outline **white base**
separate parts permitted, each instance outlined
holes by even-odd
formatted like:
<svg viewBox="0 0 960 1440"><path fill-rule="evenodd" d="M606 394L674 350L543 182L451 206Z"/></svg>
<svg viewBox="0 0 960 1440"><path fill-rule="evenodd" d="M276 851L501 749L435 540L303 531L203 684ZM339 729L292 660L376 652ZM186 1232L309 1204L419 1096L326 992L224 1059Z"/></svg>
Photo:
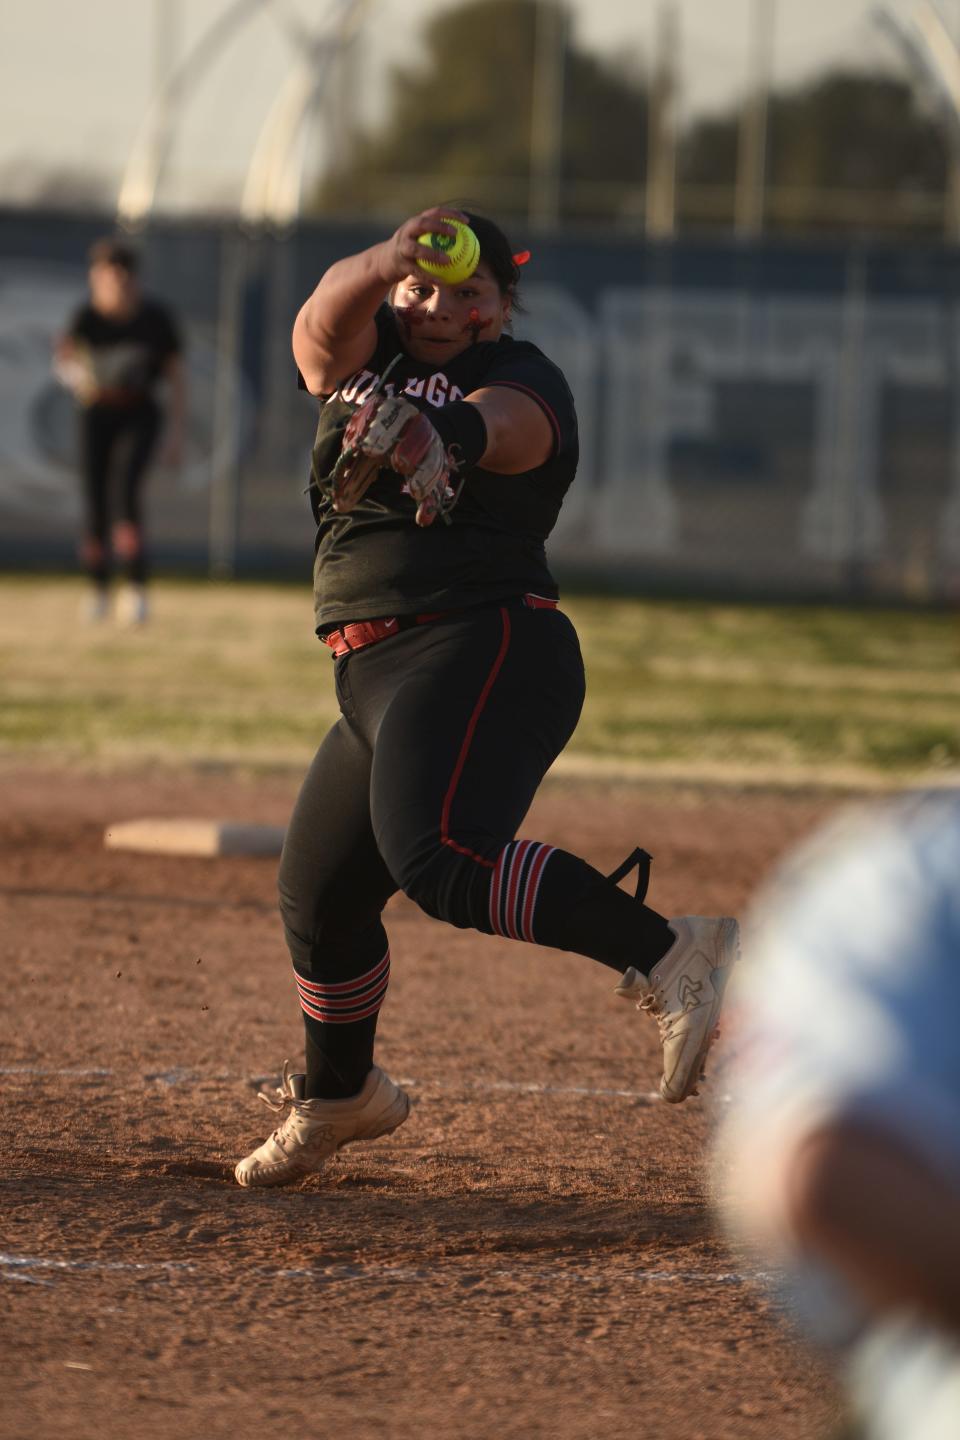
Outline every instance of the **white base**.
<svg viewBox="0 0 960 1440"><path fill-rule="evenodd" d="M105 848L155 854L201 857L240 856L272 857L280 854L285 832L283 827L196 819L157 818L135 820L109 826L104 835Z"/></svg>

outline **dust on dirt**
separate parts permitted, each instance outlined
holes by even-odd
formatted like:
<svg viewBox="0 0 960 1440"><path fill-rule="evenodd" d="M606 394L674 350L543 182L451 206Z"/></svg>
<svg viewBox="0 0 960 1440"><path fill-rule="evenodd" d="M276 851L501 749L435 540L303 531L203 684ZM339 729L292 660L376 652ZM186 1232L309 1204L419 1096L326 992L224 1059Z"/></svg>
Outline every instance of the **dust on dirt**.
<svg viewBox="0 0 960 1440"><path fill-rule="evenodd" d="M378 1061L410 1090L412 1116L392 1137L343 1152L324 1177L283 1192L244 1192L231 1179L234 1161L268 1134L271 1117L254 1093L302 1050L300 1018L275 905L275 861L154 858L103 849L105 825L152 814L285 823L298 778L174 772L91 775L7 772L0 835L0 929L5 957L2 1320L5 1381L0 1436L91 1440L348 1435L358 1440L506 1436L574 1440L643 1435L648 1440L793 1440L818 1435L837 1418L837 1396L821 1360L800 1347L719 1235L705 1195L708 1112L699 1100L671 1108L656 1100L656 1029L612 995L612 973L577 956L454 930L425 918L401 896L387 907L394 971L381 1022ZM777 856L838 803L829 797L550 782L521 833L568 847L609 871L638 843L655 854L650 903L665 913L738 913Z"/></svg>

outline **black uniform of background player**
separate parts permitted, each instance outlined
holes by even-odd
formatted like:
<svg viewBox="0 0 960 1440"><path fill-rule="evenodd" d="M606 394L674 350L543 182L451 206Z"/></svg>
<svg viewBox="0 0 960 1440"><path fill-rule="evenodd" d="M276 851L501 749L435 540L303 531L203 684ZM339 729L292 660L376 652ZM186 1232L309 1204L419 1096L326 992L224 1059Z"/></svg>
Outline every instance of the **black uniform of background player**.
<svg viewBox="0 0 960 1440"><path fill-rule="evenodd" d="M105 392L80 411L80 447L88 534L100 541L100 560L90 567L93 579L106 584L110 569L111 480L116 476L115 518L142 528L141 487L161 429L162 415L154 393L167 359L181 352L180 340L170 313L160 304L145 299L139 312L128 321L109 320L87 305L76 314L67 332L88 347ZM143 546L130 557L127 576L138 585L146 581L147 563Z"/></svg>
<svg viewBox="0 0 960 1440"><path fill-rule="evenodd" d="M142 485L161 431L163 418L157 395L159 384L182 349L178 327L170 310L163 304L138 294L132 312L123 316L105 313L90 301L77 310L65 331L77 378L73 386L79 405L80 462L85 506L84 558L89 575L98 587L106 587L112 567L110 524L128 527L128 542L120 554L130 583L141 587L147 578L147 560L142 538ZM136 259L124 246L101 242L94 250L93 263L114 265L136 275Z"/></svg>
<svg viewBox="0 0 960 1440"><path fill-rule="evenodd" d="M399 475L383 469L354 511L336 515L314 483L311 493L317 525L315 599L318 632L344 653L334 660L341 715L313 760L290 822L280 869L281 908L306 1024L307 1099L354 1096L371 1067L376 1020L389 980L389 947L380 912L399 888L430 914L455 925L580 952L623 972L631 965L648 971L674 943L667 922L581 860L542 841L515 838L544 774L576 727L584 696L584 671L576 632L561 610L543 547L577 467L577 426L572 396L560 371L536 346L508 337L473 344L443 365L411 358L394 314L386 305L376 316L377 344L368 361L322 402L312 468L315 483L326 477L338 456L346 423L397 355L401 356L384 387L428 413L442 437L451 408L480 387L513 386L532 398L548 418L554 442L547 462L521 475L469 469L449 522L419 528ZM347 628L376 618L386 638L364 645L365 631ZM347 652L344 631L361 647Z"/></svg>

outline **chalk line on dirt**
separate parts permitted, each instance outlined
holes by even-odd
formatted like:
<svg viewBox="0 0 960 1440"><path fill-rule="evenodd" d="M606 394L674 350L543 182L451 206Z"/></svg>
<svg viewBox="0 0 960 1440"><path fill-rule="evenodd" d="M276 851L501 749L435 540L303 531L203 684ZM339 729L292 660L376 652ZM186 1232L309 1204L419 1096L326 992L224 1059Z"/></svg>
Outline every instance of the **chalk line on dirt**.
<svg viewBox="0 0 960 1440"><path fill-rule="evenodd" d="M466 1090L487 1094L508 1093L553 1096L611 1098L628 1099L645 1104L662 1103L658 1092L604 1087L566 1086L534 1081L473 1079L465 1078L453 1082L402 1077L396 1082L404 1087L448 1093ZM208 1072L178 1067L169 1070L145 1073L135 1078L142 1083L176 1086L194 1084L199 1080L216 1080L235 1083L239 1082L256 1089L265 1084L278 1084L278 1077L272 1075L242 1076L221 1072ZM117 1073L109 1068L70 1069L24 1065L0 1066L0 1075L66 1078L110 1078Z"/></svg>
<svg viewBox="0 0 960 1440"><path fill-rule="evenodd" d="M92 1076L101 1077L110 1077L114 1072L109 1068L70 1068L60 1069L36 1066L20 1066L14 1065L0 1067L0 1074L11 1075L25 1075L40 1076L49 1075L72 1078L88 1077Z"/></svg>
<svg viewBox="0 0 960 1440"><path fill-rule="evenodd" d="M154 1274L203 1280L210 1269L191 1261L169 1260L134 1262L59 1258L0 1252L0 1278L23 1280L34 1270L57 1274ZM250 1267L241 1260L245 1275L270 1280L304 1279L313 1282L332 1283L396 1281L402 1283L418 1283L450 1273L456 1268L449 1260L418 1266L340 1264L319 1268L306 1266L288 1268ZM690 1284L698 1286L722 1286L769 1282L777 1277L771 1272L711 1272L699 1270L657 1269L619 1269L614 1276L619 1283L654 1284ZM579 1283L607 1283L611 1277L608 1270L570 1268L564 1265L540 1266L495 1267L483 1271L483 1279L526 1280L569 1280ZM222 1269L210 1272L215 1279L222 1274Z"/></svg>

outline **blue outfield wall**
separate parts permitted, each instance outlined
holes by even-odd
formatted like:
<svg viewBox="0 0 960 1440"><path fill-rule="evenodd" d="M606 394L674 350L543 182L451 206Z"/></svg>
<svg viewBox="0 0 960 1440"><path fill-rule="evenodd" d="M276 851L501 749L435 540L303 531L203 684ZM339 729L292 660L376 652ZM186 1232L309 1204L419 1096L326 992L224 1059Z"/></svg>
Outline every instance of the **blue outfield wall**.
<svg viewBox="0 0 960 1440"><path fill-rule="evenodd" d="M943 247L704 240L671 242L516 234L534 256L522 275L526 310L515 326L561 365L575 391L584 457L550 548L561 577L652 591L831 599L952 600L960 588L959 251ZM158 564L185 569L309 575L313 527L303 493L317 403L297 391L288 335L296 311L328 263L383 236L365 224L302 225L285 236L244 233L220 223L155 223L143 238L145 287L177 307L187 339L191 385L189 460L180 472L155 471L149 489L150 531ZM85 291L85 251L111 225L106 217L0 210L0 564L22 566L72 564L79 513L71 403L50 373L50 343Z"/></svg>

